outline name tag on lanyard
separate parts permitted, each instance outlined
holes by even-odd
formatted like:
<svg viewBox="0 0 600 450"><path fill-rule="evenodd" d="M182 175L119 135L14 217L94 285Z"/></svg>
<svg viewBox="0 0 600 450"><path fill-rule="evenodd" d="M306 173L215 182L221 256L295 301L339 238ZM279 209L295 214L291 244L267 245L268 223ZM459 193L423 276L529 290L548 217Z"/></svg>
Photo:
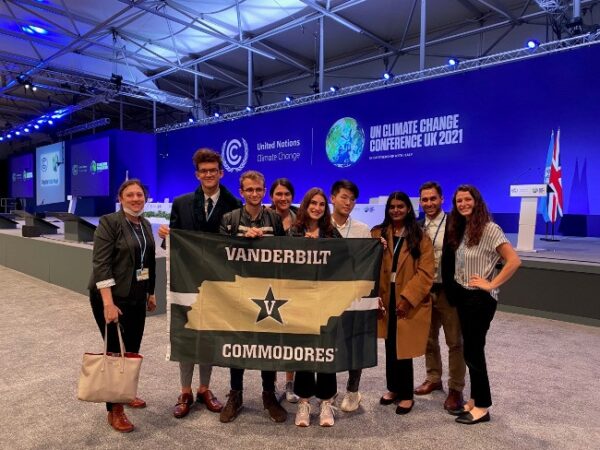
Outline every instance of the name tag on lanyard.
<svg viewBox="0 0 600 450"><path fill-rule="evenodd" d="M144 281L149 279L149 269L147 268L136 269L136 280L139 281Z"/></svg>

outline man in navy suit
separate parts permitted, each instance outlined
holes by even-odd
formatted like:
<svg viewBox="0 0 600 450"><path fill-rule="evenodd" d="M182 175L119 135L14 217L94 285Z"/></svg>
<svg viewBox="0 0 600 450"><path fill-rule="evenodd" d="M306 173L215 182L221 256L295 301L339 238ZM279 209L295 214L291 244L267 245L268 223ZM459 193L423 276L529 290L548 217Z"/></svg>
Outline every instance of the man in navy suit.
<svg viewBox="0 0 600 450"><path fill-rule="evenodd" d="M219 183L224 174L221 156L211 149L201 148L194 153L193 160L196 176L200 183L199 187L193 192L182 195L174 199L171 212L169 227L161 225L158 233L161 238L165 238L171 228L177 229L218 233L221 220L223 215L242 206L241 202L224 186ZM185 417L189 412L193 403L192 382L194 367L194 363L180 362L180 370L181 392L172 414L177 418ZM200 379L200 385L197 391L196 402L205 404L208 410L215 412L220 412L223 406L209 389L212 366L208 365L199 365Z"/></svg>

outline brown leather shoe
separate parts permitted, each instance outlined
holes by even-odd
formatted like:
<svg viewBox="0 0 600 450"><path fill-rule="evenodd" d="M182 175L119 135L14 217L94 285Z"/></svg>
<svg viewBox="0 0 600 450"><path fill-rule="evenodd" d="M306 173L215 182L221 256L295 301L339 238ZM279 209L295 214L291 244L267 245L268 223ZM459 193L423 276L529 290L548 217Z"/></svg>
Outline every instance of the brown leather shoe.
<svg viewBox="0 0 600 450"><path fill-rule="evenodd" d="M134 426L128 419L124 412L122 404L118 404L114 403L112 406L112 410L108 412L108 422L112 427L114 429L119 432L124 433L130 432L134 430Z"/></svg>
<svg viewBox="0 0 600 450"><path fill-rule="evenodd" d="M210 390L207 390L202 393L198 392L196 398L196 402L201 404L205 404L208 410L215 413L222 411L223 407L222 403L216 398Z"/></svg>
<svg viewBox="0 0 600 450"><path fill-rule="evenodd" d="M458 391L453 389L449 389L448 395L444 403L444 409L448 411L458 410L463 408L464 402L463 396L461 391Z"/></svg>
<svg viewBox="0 0 600 450"><path fill-rule="evenodd" d="M136 397L134 400L128 403L128 406L134 408L145 408L147 405L145 401L143 399Z"/></svg>
<svg viewBox="0 0 600 450"><path fill-rule="evenodd" d="M190 408L193 403L193 395L190 393L182 393L178 398L177 403L173 410L173 414L175 418L182 418L188 415L190 411Z"/></svg>
<svg viewBox="0 0 600 450"><path fill-rule="evenodd" d="M269 415L271 419L275 422L281 423L286 421L287 417L287 412L280 404L275 395L274 391L263 391L262 396L264 409L268 410Z"/></svg>
<svg viewBox="0 0 600 450"><path fill-rule="evenodd" d="M227 423L233 421L237 416L242 408L243 404L243 398L242 391L236 390L230 390L230 393L227 395L228 399L220 414L220 421L223 423Z"/></svg>
<svg viewBox="0 0 600 450"><path fill-rule="evenodd" d="M443 389L441 380L440 382L435 382L435 383L428 380L424 382L418 387L413 391L417 395L426 395L436 390L441 390Z"/></svg>

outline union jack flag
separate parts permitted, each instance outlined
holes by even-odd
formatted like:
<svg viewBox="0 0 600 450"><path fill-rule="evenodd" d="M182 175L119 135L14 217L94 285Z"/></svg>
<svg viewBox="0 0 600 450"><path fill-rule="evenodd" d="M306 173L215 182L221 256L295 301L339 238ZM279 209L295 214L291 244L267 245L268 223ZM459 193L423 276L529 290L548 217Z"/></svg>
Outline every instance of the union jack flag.
<svg viewBox="0 0 600 450"><path fill-rule="evenodd" d="M545 172L544 182L548 187L547 197L543 199L540 205L540 209L546 223L550 222L555 223L558 217L563 217L563 199L562 176L562 169L560 163L560 129L558 129L555 138L554 131L552 133L547 158Z"/></svg>

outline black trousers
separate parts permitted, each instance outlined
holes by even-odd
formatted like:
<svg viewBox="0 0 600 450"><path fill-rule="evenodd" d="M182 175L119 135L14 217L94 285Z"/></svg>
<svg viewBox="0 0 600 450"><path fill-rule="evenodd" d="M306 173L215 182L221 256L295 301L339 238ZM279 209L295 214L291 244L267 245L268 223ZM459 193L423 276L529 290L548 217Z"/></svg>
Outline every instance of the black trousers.
<svg viewBox="0 0 600 450"><path fill-rule="evenodd" d="M349 374L347 384L347 391L350 392L358 392L362 373L362 369L352 369L354 370L349 370Z"/></svg>
<svg viewBox="0 0 600 450"><path fill-rule="evenodd" d="M322 400L327 400L333 397L337 391L337 378L335 373L317 373L305 371L299 371L295 373L294 388L294 393L302 398L308 398L315 396Z"/></svg>
<svg viewBox="0 0 600 450"><path fill-rule="evenodd" d="M246 369L230 368L230 388L234 390L243 391L243 378L245 370ZM270 392L275 392L276 371L261 371L261 374L263 391Z"/></svg>
<svg viewBox="0 0 600 450"><path fill-rule="evenodd" d="M386 382L388 391L395 393L398 400L412 400L414 396L413 393L414 386L413 363L412 359L397 359L396 343L397 325L395 289L395 285L391 286L388 323L388 337L385 341L386 359Z"/></svg>
<svg viewBox="0 0 600 450"><path fill-rule="evenodd" d="M115 305L121 310L122 314L119 318L118 326L120 326L126 352L131 352L138 353L140 348L145 325L146 313L146 300L140 300L134 301L127 299L113 298ZM104 306L100 294L93 290L90 294L90 301L94 317L103 338L105 331ZM108 325L107 352L120 353L120 349L117 331L117 324L113 322ZM112 403L106 403L107 411L111 411L112 407Z"/></svg>
<svg viewBox="0 0 600 450"><path fill-rule="evenodd" d="M486 408L492 405L491 395L485 355L486 336L497 307L497 301L487 292L480 290L473 290L461 289L457 299L457 308L463 336L463 346L464 358L469 371L471 386L471 397L477 407Z"/></svg>

